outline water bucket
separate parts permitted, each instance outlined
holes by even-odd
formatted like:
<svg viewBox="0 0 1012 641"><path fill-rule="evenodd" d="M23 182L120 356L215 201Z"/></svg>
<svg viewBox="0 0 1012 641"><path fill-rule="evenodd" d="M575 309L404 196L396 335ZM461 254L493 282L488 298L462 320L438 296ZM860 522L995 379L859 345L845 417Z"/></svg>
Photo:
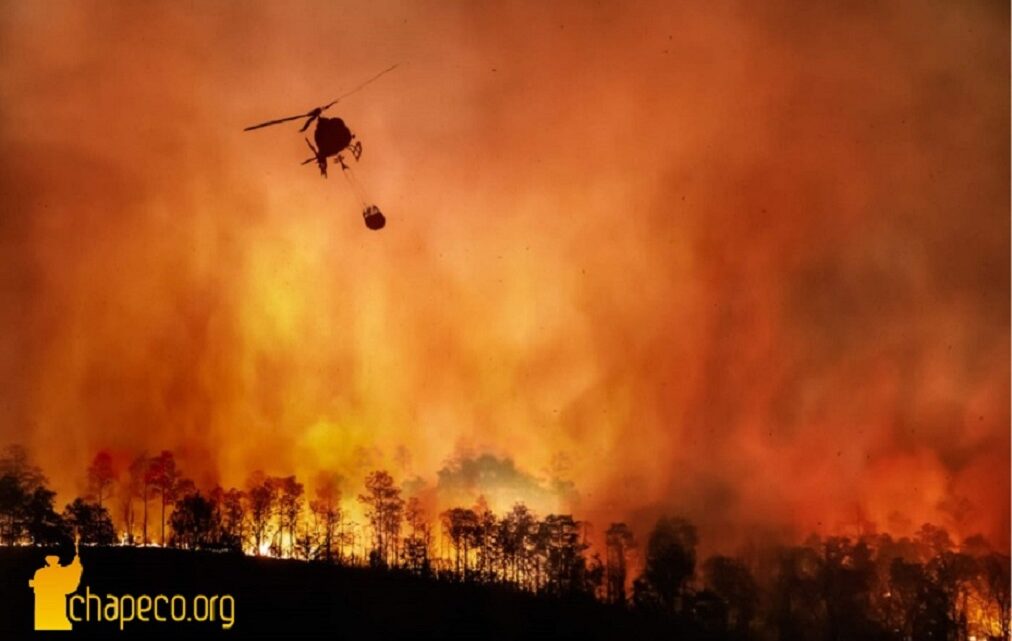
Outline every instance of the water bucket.
<svg viewBox="0 0 1012 641"><path fill-rule="evenodd" d="M386 220L384 216L377 206L373 205L369 205L363 212L363 216L367 227L372 230L378 230L384 228Z"/></svg>

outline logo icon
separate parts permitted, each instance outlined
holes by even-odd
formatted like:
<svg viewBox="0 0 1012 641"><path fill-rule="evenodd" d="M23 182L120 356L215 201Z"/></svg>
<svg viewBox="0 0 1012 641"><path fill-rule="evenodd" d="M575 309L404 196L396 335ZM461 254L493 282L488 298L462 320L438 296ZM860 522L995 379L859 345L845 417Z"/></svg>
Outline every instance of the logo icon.
<svg viewBox="0 0 1012 641"><path fill-rule="evenodd" d="M46 565L36 571L32 579L28 580L28 585L33 588L35 597L34 622L35 630L72 630L72 625L67 616L66 597L78 588L83 569L78 552L79 537L75 537L75 555L71 563L65 566L59 565L59 556L51 555L45 557Z"/></svg>

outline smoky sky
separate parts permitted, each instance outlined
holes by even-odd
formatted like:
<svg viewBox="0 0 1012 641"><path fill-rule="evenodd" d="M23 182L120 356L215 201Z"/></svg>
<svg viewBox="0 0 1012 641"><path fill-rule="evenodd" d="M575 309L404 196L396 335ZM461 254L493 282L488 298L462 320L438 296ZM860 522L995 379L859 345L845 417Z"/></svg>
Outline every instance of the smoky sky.
<svg viewBox="0 0 1012 641"><path fill-rule="evenodd" d="M199 483L239 483L255 468L307 477L328 469L355 480L377 466L437 488L469 465L510 471L541 510L572 509L599 522L681 513L701 524L704 538L733 544L752 532L854 531L866 525L906 533L925 521L1006 541L1009 529L1009 6L997 2L810 5L783 2L227 3L8 2L0 13L0 261L0 440L26 443L66 499L81 490L87 459L102 447L122 457L170 448ZM356 199L337 170L326 181L298 163L308 155L296 124L243 133L246 124L307 111L396 62L399 69L334 108L365 145L355 176L389 220L380 234L364 229ZM478 473L463 484L476 495L483 491ZM577 491L551 492L553 478Z"/></svg>

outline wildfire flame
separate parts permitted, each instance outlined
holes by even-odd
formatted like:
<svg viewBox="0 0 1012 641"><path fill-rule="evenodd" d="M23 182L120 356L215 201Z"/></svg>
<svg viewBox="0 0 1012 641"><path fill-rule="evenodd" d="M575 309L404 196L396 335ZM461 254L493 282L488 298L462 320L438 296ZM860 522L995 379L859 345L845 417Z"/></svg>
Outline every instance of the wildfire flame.
<svg viewBox="0 0 1012 641"><path fill-rule="evenodd" d="M1009 540L1009 363L1007 18L997 4L792 8L793 4L646 4L402 7L306 7L198 5L185 12L161 10L157 3L105 3L99 8L23 3L0 15L3 162L0 258L5 266L0 293L0 440L27 444L64 499L81 492L88 457L106 447L120 460L169 448L200 487L241 484L252 469L309 479L321 471L340 473L352 498L367 470L388 468L437 510L484 494L499 509L521 499L541 510L575 512L600 525L619 518L645 524L661 513L681 513L701 525L703 540L732 547L744 536L883 529L902 534L934 521L961 537L980 531L993 541ZM364 73L398 61L405 65L338 109L365 145L359 176L390 221L381 233L363 230L356 203L336 175L327 182L297 164L305 149L293 130L240 131L243 125L329 99Z"/></svg>

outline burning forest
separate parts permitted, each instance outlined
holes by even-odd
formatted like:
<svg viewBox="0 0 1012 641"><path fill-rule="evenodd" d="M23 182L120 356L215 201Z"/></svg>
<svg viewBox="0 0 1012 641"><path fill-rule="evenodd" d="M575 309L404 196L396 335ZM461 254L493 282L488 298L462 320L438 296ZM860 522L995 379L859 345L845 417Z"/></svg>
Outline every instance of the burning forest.
<svg viewBox="0 0 1012 641"><path fill-rule="evenodd" d="M0 141L0 447L4 447L0 539L16 555L82 533L84 554L207 554L254 565L284 558L296 571L409 575L428 585L475 586L545 603L576 595L619 615L687 623L723 636L799 639L1007 637L1007 582L1010 533L1009 6L983 0L956 3L636 2L195 3L60 0L0 4Z"/></svg>
<svg viewBox="0 0 1012 641"><path fill-rule="evenodd" d="M570 514L539 514L520 501L497 514L480 495L472 506L458 506L430 515L422 499L381 469L367 474L361 494L349 501L336 477L320 476L309 489L295 476L271 476L255 470L242 488L200 488L177 466L172 452L134 458L126 470L117 469L108 453L98 453L87 471L89 494L75 499L58 513L44 476L20 447L11 447L0 460L0 545L66 546L75 535L85 546L166 547L292 559L414 575L430 581L501 587L559 599L592 599L646 616L691 638L756 639L1009 639L1010 616L1010 557L977 534L957 543L944 528L924 523L912 538L870 530L857 537L813 535L800 544L745 547L736 555L699 556L700 540L696 526L678 515L659 518L649 531L637 532L624 522L614 522L601 529ZM113 519L113 505L122 517L120 528Z"/></svg>

